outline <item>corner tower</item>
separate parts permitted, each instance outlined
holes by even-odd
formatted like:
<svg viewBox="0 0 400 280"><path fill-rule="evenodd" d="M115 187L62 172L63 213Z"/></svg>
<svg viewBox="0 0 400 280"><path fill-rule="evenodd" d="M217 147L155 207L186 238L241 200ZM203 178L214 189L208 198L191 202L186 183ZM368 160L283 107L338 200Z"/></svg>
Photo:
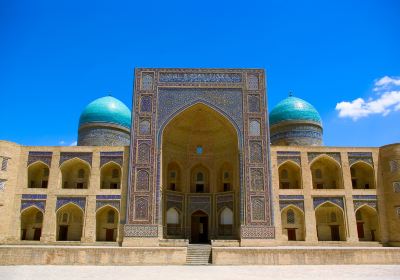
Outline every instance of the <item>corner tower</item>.
<svg viewBox="0 0 400 280"><path fill-rule="evenodd" d="M130 140L131 112L127 106L119 100L111 96L107 96L95 100L88 104L80 116L78 134L78 146L129 146Z"/></svg>
<svg viewBox="0 0 400 280"><path fill-rule="evenodd" d="M323 143L323 130L321 117L316 109L309 103L297 97L290 96L278 103L271 111L269 115L270 133L271 145L294 146L321 146Z"/></svg>

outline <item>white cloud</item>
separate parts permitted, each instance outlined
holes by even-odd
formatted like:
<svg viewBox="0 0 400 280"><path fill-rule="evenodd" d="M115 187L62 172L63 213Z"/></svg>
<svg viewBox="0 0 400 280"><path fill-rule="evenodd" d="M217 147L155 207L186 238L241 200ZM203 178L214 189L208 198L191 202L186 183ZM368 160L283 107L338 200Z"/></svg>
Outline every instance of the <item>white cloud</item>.
<svg viewBox="0 0 400 280"><path fill-rule="evenodd" d="M60 142L59 140L59 145L64 146L76 146L77 145L77 141L73 141L73 142L69 144L68 145L66 141L62 140Z"/></svg>
<svg viewBox="0 0 400 280"><path fill-rule="evenodd" d="M378 94L376 98L370 97L366 100L362 98L358 98L352 101L344 101L337 103L336 110L339 111L339 117L344 118L348 117L353 119L355 121L360 118L367 117L374 114L385 116L394 111L400 111L400 78L393 78L386 76L374 82L375 87L374 89Z"/></svg>
<svg viewBox="0 0 400 280"><path fill-rule="evenodd" d="M385 76L375 82L375 86L374 90L377 91L387 88L391 86L400 86L400 77L396 77L392 78L388 76Z"/></svg>
<svg viewBox="0 0 400 280"><path fill-rule="evenodd" d="M77 145L77 141L75 141L73 142L68 146L76 146Z"/></svg>

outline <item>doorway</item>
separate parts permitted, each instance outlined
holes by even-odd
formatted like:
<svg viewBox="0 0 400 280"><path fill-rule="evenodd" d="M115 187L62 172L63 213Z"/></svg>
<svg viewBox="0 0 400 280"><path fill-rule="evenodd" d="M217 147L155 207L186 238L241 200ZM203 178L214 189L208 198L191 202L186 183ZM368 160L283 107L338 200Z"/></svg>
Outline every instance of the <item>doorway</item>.
<svg viewBox="0 0 400 280"><path fill-rule="evenodd" d="M332 225L330 226L331 228L331 237L332 241L340 241L340 238L339 225Z"/></svg>
<svg viewBox="0 0 400 280"><path fill-rule="evenodd" d="M67 241L68 233L68 226L64 225L60 225L59 230L59 241Z"/></svg>
<svg viewBox="0 0 400 280"><path fill-rule="evenodd" d="M289 241L295 241L297 240L296 235L296 229L294 228L287 228L288 240Z"/></svg>
<svg viewBox="0 0 400 280"><path fill-rule="evenodd" d="M41 236L41 228L35 228L34 231L34 235L33 240L39 241Z"/></svg>
<svg viewBox="0 0 400 280"><path fill-rule="evenodd" d="M208 215L202 211L199 210L192 214L191 219L191 243L207 243L209 242L208 235Z"/></svg>
<svg viewBox="0 0 400 280"><path fill-rule="evenodd" d="M114 241L114 229L106 229L106 240L107 242L111 242Z"/></svg>

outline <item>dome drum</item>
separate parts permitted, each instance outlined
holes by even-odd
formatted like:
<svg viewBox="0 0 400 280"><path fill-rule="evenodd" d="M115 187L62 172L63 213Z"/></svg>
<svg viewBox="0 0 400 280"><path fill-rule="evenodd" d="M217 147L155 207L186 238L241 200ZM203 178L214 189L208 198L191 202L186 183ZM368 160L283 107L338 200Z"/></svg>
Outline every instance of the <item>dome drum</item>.
<svg viewBox="0 0 400 280"><path fill-rule="evenodd" d="M323 146L322 134L323 136L323 129L319 126L311 123L307 124L293 124L275 125L270 128L270 140L272 145L289 146Z"/></svg>

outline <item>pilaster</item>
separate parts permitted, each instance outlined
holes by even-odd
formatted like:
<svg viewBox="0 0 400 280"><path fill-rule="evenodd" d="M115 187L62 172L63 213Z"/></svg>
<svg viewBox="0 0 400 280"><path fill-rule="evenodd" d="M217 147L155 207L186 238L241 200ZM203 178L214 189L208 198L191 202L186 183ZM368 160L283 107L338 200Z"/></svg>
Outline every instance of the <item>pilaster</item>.
<svg viewBox="0 0 400 280"><path fill-rule="evenodd" d="M57 233L56 225L57 221L56 204L57 197L56 195L58 191L61 187L61 182L60 178L61 176L61 172L59 167L60 155L60 151L53 151L50 170L49 176L48 189L48 193L47 197L42 229L41 241L47 243L55 242L57 240L56 231Z"/></svg>
<svg viewBox="0 0 400 280"><path fill-rule="evenodd" d="M352 193L352 186L350 169L347 152L341 152L342 166L343 184L345 196L344 198L345 202L345 218L347 222L347 241L352 243L359 242L357 230L357 225L355 213L354 208Z"/></svg>
<svg viewBox="0 0 400 280"><path fill-rule="evenodd" d="M305 225L305 232L306 230L305 239L306 242L314 243L318 242L318 237L317 232L315 212L313 204L312 190L313 188L312 180L312 176L308 160L307 152L303 151L301 153L301 168L302 182L304 197L304 203Z"/></svg>

